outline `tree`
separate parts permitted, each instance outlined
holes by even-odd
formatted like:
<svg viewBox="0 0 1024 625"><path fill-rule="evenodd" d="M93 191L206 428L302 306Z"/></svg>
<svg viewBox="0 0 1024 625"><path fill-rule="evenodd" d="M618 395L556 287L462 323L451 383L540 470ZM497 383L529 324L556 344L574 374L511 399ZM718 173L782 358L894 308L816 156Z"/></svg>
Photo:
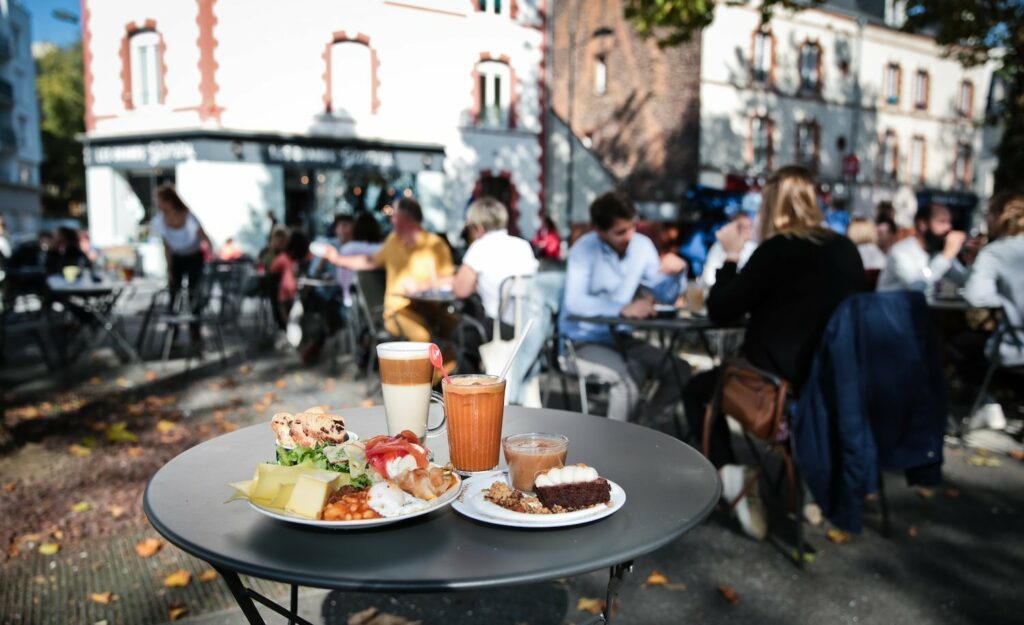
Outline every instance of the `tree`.
<svg viewBox="0 0 1024 625"><path fill-rule="evenodd" d="M994 182L996 191L1019 186L1020 173L1024 167L1024 4L1019 0L909 0L907 4L908 19L905 28L917 32L926 32L934 36L939 44L946 47L947 53L969 66L994 61L998 63L997 76L1003 81L1006 88L1006 96L993 121L1002 121L1003 135L997 151L998 161Z"/></svg>
<svg viewBox="0 0 1024 625"><path fill-rule="evenodd" d="M44 193L44 202L49 212L67 214L70 203L85 201L84 165L82 147L76 135L84 132L84 101L82 44L76 43L65 47L54 47L45 52L38 60L37 90L42 114L41 129L44 160L41 166L41 176Z"/></svg>
<svg viewBox="0 0 1024 625"><path fill-rule="evenodd" d="M624 14L627 19L631 21L640 36L646 38L656 35L659 47L669 47L690 41L694 34L711 24L715 15L716 0L625 0ZM762 25L768 23L777 8L800 10L821 4L824 0L761 0L760 9Z"/></svg>

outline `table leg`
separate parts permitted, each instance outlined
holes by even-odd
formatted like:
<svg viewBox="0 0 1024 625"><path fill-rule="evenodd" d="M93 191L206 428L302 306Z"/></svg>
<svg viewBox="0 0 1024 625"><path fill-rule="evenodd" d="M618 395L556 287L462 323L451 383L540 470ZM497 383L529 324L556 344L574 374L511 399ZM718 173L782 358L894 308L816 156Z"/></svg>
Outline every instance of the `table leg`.
<svg viewBox="0 0 1024 625"><path fill-rule="evenodd" d="M298 586L294 584L291 585L290 608L291 612L294 616L298 614ZM288 625L295 625L295 621L291 618L289 618Z"/></svg>
<svg viewBox="0 0 1024 625"><path fill-rule="evenodd" d="M601 614L586 622L586 625L609 625L612 621L615 601L617 600L619 590L627 574L633 570L633 561L623 563L612 566L609 570L609 580L606 592L606 596L605 607Z"/></svg>
<svg viewBox="0 0 1024 625"><path fill-rule="evenodd" d="M265 625L265 623L248 593L248 589L244 586L236 572L225 569L214 567L224 580L247 620L252 625Z"/></svg>

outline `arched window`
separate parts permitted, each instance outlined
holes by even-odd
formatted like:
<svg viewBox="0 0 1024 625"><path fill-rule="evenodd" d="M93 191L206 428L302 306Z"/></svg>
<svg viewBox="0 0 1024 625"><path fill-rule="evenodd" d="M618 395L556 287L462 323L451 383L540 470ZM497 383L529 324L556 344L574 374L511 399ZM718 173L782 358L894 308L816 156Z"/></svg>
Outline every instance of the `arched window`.
<svg viewBox="0 0 1024 625"><path fill-rule="evenodd" d="M504 128L509 127L509 114L512 84L510 67L507 63L488 60L480 62L477 66L477 103L478 120L481 125L489 127Z"/></svg>
<svg viewBox="0 0 1024 625"><path fill-rule="evenodd" d="M750 141L751 169L756 172L762 172L770 170L772 166L772 123L771 118L761 116L750 118Z"/></svg>
<svg viewBox="0 0 1024 625"><path fill-rule="evenodd" d="M971 186L973 175L973 151L971 146L966 143L961 143L957 148L954 164L954 187L962 189L966 189Z"/></svg>
<svg viewBox="0 0 1024 625"><path fill-rule="evenodd" d="M161 39L157 32L151 30L137 31L129 37L129 54L131 73L131 101L134 108L156 105L163 103L163 95L161 87Z"/></svg>
<svg viewBox="0 0 1024 625"><path fill-rule="evenodd" d="M923 184L926 179L926 160L927 156L926 149L926 138L920 135L915 135L912 139L909 173L913 184Z"/></svg>
<svg viewBox="0 0 1024 625"><path fill-rule="evenodd" d="M333 114L358 119L370 115L373 111L373 92L374 84L372 51L369 46L359 41L346 40L336 42L331 45L329 55L330 109Z"/></svg>
<svg viewBox="0 0 1024 625"><path fill-rule="evenodd" d="M898 178L898 147L896 133L891 130L887 130L883 135L880 142L880 155L879 170L880 180L884 182L896 182Z"/></svg>
<svg viewBox="0 0 1024 625"><path fill-rule="evenodd" d="M807 41L801 46L799 60L800 89L803 91L814 92L818 92L822 83L821 70L821 48L818 43Z"/></svg>
<svg viewBox="0 0 1024 625"><path fill-rule="evenodd" d="M902 74L901 67L895 63L891 63L886 66L884 81L884 87L886 104L895 106L899 104L901 91L901 82Z"/></svg>
<svg viewBox="0 0 1024 625"><path fill-rule="evenodd" d="M772 78L774 61L774 38L770 31L763 31L759 30L754 33L753 38L751 62L751 75L752 79L755 83L764 84L770 83Z"/></svg>

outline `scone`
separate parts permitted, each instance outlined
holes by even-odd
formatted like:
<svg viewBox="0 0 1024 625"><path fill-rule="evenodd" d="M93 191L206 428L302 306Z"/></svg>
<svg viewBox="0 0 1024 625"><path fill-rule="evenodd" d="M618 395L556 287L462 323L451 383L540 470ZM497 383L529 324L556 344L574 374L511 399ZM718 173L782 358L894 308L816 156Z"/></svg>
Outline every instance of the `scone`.
<svg viewBox="0 0 1024 625"><path fill-rule="evenodd" d="M292 436L291 431L291 427L294 417L291 413L277 413L272 417L271 426L275 434L278 445L285 448L290 449L296 447L296 442Z"/></svg>

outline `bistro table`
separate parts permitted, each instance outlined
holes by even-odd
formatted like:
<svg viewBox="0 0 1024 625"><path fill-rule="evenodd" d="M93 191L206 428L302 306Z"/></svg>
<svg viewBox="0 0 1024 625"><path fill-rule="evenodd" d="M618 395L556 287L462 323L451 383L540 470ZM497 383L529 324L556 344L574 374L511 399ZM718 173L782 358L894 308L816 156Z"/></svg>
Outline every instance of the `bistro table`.
<svg viewBox="0 0 1024 625"><path fill-rule="evenodd" d="M72 282L66 281L62 275L52 275L47 278L47 288L54 300L72 303L75 307L96 322L102 333L98 335L88 349L94 349L104 337L109 337L115 350L125 362L137 362L141 360L135 349L118 328L117 317L113 309L127 288L127 283L105 279L93 280L83 276Z"/></svg>
<svg viewBox="0 0 1024 625"><path fill-rule="evenodd" d="M632 424L563 411L508 406L504 415L503 434L537 431L558 432L570 438L568 462L587 462L624 489L628 500L614 515L588 524L558 529L520 529L484 524L462 517L449 507L400 523L361 530L321 530L268 518L241 501L224 504L231 491L227 482L248 478L256 464L274 458L274 437L268 424L257 425L212 439L180 454L152 476L144 495L144 509L153 527L172 544L209 563L221 574L250 624L263 624L253 600L300 624L308 623L297 616L297 585L351 591L404 592L468 590L549 580L610 567L606 606L610 607L633 560L674 540L707 517L720 496L720 483L714 467L696 450L665 434ZM376 407L343 411L348 427L364 439L385 430L384 409ZM292 584L290 611L241 584L241 574ZM447 438L443 436L426 440L439 464L448 462ZM607 623L612 616L607 612L594 621Z"/></svg>
<svg viewBox="0 0 1024 625"><path fill-rule="evenodd" d="M716 323L705 315L680 310L671 315L663 315L647 318L632 318L620 316L592 316L570 315L569 319L573 321L598 325L606 325L613 336L617 338L623 333L619 329L626 326L631 330L646 332L656 332L662 335L667 335L668 339L661 342L665 353L661 364L669 363L681 389L686 381L674 355L678 353L683 336L689 333L698 333L706 351L712 356L714 351L711 347L707 332L717 330L740 329L746 326L744 321L731 324ZM677 418L676 423L677 435L682 436L681 425Z"/></svg>

